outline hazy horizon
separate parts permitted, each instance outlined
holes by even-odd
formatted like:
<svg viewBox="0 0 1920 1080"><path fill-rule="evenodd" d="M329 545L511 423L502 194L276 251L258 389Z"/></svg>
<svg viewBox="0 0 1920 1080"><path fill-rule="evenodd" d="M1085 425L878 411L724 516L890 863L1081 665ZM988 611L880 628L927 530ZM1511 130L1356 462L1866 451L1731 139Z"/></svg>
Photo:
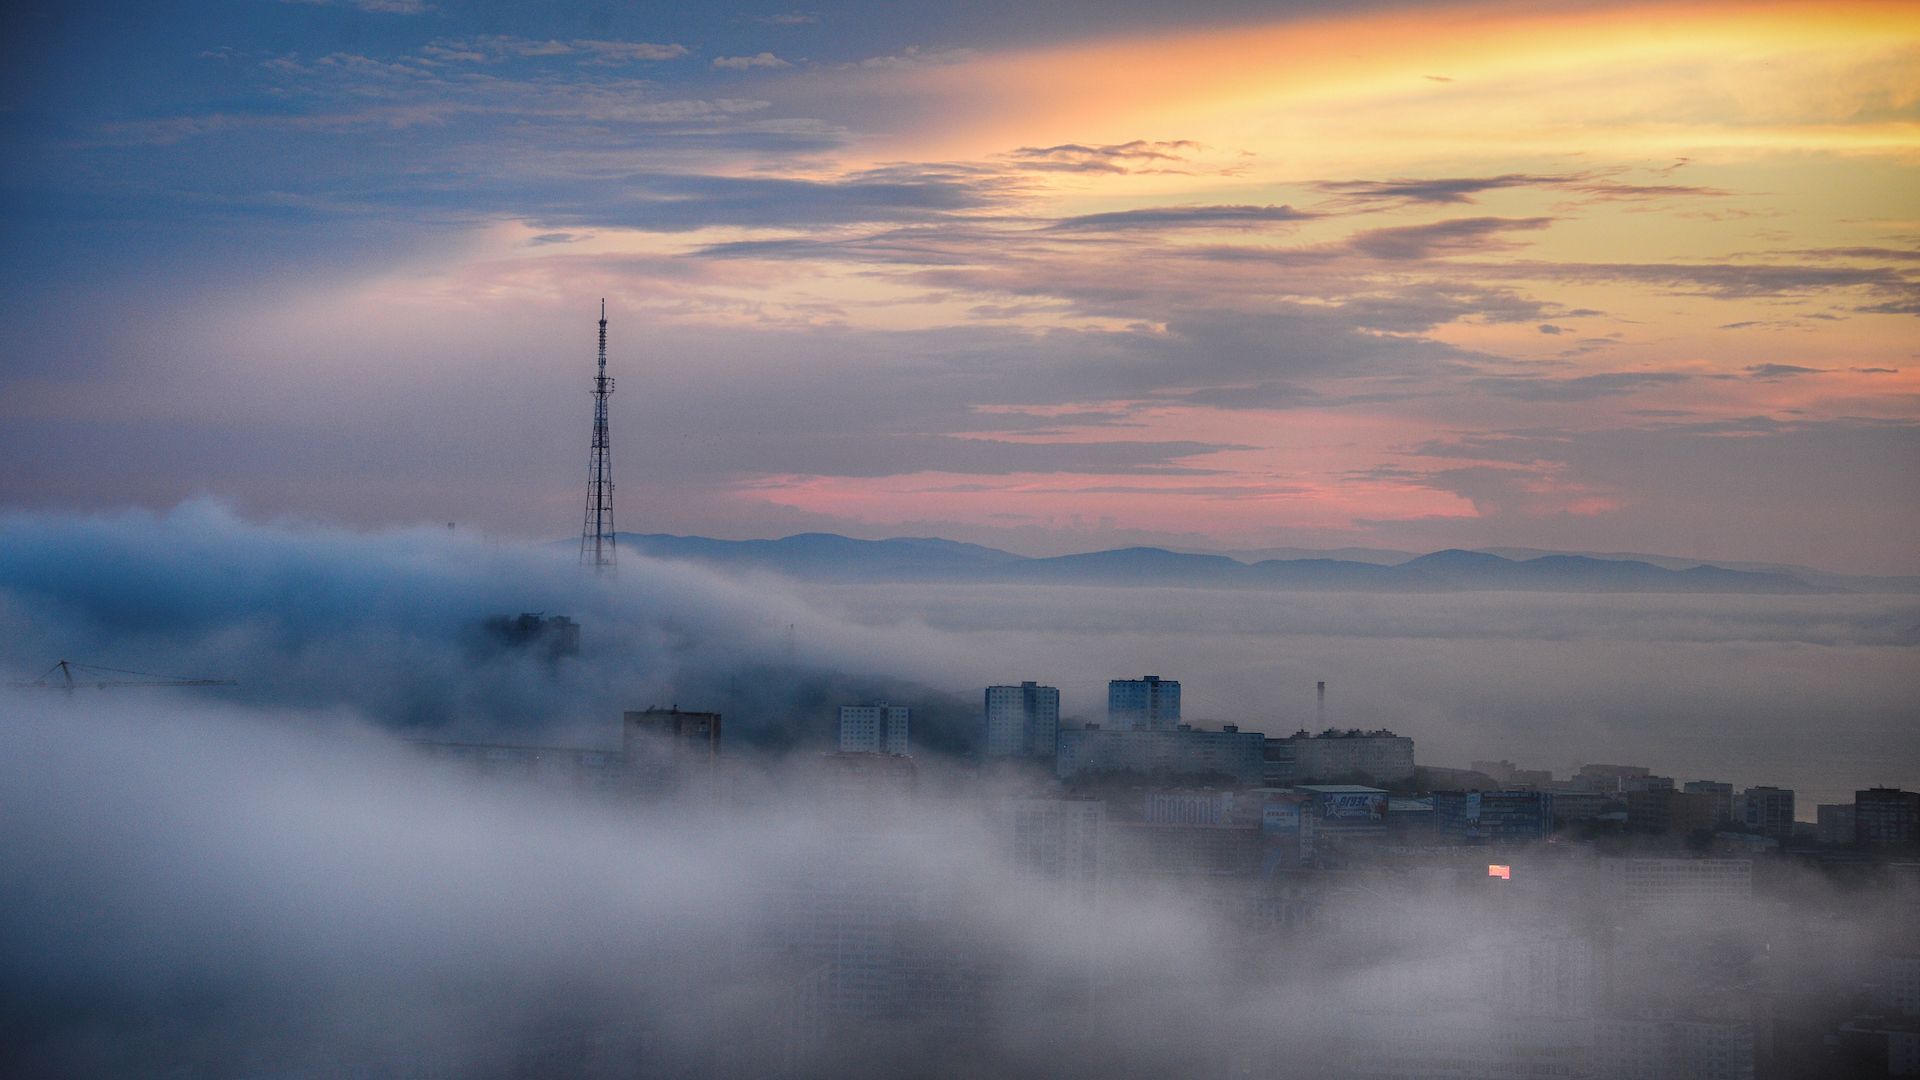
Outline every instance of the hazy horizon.
<svg viewBox="0 0 1920 1080"><path fill-rule="evenodd" d="M1628 760L1680 777L1804 788L1806 810L1870 784L1920 785L1920 748L1910 739L1920 598L1910 596L1519 593L1363 594L1157 587L815 583L626 555L616 578L581 576L572 552L432 528L367 531L249 520L201 502L163 516L0 514L0 614L10 678L33 678L58 658L113 667L239 679L239 689L205 691L213 699L314 708L346 706L380 722L438 737L610 739L622 708L727 701L740 733L811 723L810 738L825 741L833 700L814 696L838 679L841 694L900 692L930 695L959 728L928 744L931 752L964 750L984 685L1034 680L1062 687L1065 717L1101 720L1106 680L1154 672L1186 683L1188 716L1283 735L1313 724L1313 684L1330 682L1330 724L1390 728L1415 738L1422 763L1455 766L1502 757L1565 774L1584 762ZM585 658L554 673L525 658L499 669L475 640L481 619L526 611L569 615L582 624ZM741 679L761 685L756 695L738 697Z"/></svg>

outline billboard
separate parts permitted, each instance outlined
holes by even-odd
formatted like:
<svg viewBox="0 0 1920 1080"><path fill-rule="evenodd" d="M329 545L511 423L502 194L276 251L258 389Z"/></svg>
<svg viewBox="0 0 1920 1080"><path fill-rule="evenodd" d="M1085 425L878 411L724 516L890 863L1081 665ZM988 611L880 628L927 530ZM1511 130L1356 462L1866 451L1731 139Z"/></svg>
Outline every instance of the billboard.
<svg viewBox="0 0 1920 1080"><path fill-rule="evenodd" d="M1300 803L1294 801L1278 800L1269 800L1262 807L1262 829L1266 832L1279 832L1296 833L1300 831L1302 816Z"/></svg>
<svg viewBox="0 0 1920 1080"><path fill-rule="evenodd" d="M1388 797L1383 791L1366 791L1362 792L1320 792L1322 819L1330 824L1341 825L1384 824L1386 816Z"/></svg>

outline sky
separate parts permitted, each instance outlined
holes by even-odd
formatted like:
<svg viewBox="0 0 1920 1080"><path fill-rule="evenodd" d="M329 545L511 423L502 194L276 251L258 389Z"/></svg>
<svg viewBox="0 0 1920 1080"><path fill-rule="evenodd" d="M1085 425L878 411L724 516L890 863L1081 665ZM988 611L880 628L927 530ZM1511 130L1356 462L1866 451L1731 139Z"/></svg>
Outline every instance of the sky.
<svg viewBox="0 0 1920 1080"><path fill-rule="evenodd" d="M528 539L567 537L582 516L597 304L608 303L616 518L622 530L749 537L818 529L864 536L943 535L1039 555L1144 542L1193 548L1522 546L1804 563L1853 572L1920 573L1920 374L1920 10L1895 3L656 5L566 6L337 0L193 5L12 4L0 16L0 456L0 505L58 511L167 507L210 495L246 514L373 526L448 523Z"/></svg>

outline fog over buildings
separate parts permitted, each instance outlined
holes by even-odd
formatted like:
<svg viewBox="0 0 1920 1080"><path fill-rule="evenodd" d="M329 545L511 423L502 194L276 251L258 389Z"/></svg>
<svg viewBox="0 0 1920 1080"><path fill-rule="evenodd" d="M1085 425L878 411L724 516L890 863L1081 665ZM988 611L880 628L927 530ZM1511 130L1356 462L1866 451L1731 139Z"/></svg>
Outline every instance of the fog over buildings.
<svg viewBox="0 0 1920 1080"><path fill-rule="evenodd" d="M320 0L188 5L22 0L0 6L0 931L0 1080L383 1080L1040 1078L1718 1080L1920 1075L1920 258L1920 6L1896 3L1021 0L1017 3L474 4L453 0Z"/></svg>
<svg viewBox="0 0 1920 1080"><path fill-rule="evenodd" d="M234 678L238 687L4 691L5 1061L13 1075L648 1075L1781 1076L1894 1067L1912 1047L1913 815L1896 790L1920 788L1909 742L1911 597L1351 597L1156 589L809 586L627 556L616 579L582 577L570 556L433 529L376 533L244 520L208 503L160 515L9 515L0 520L0 627L7 642L129 669ZM1145 669L1181 683L1181 713L1156 727L1113 728L1109 683ZM1070 769L1070 738L1104 733L1174 748ZM1819 841L1813 805L1857 802L1873 829ZM1251 738L1252 772L1236 776L1202 741ZM1329 674L1324 737L1313 690ZM1852 752L1808 753L1813 737Z"/></svg>

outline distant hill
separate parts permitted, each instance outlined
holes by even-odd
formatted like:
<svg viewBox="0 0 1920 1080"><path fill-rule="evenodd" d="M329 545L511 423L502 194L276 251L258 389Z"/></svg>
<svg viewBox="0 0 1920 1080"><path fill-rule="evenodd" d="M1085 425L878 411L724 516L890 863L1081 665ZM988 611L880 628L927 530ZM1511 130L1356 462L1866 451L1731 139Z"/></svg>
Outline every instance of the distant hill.
<svg viewBox="0 0 1920 1080"><path fill-rule="evenodd" d="M802 580L834 582L980 582L1067 585L1164 586L1378 592L1511 591L1654 593L1810 594L1855 591L1920 591L1914 579L1847 578L1842 586L1833 574L1815 578L1783 570L1734 569L1708 564L1659 565L1639 559L1557 554L1512 558L1489 552L1452 549L1414 557L1394 565L1368 560L1309 557L1244 561L1226 556L1137 547L1052 557L1030 557L984 546L931 538L856 539L827 533L800 534L775 540L719 540L700 537L621 533L620 546L654 557L770 572Z"/></svg>

